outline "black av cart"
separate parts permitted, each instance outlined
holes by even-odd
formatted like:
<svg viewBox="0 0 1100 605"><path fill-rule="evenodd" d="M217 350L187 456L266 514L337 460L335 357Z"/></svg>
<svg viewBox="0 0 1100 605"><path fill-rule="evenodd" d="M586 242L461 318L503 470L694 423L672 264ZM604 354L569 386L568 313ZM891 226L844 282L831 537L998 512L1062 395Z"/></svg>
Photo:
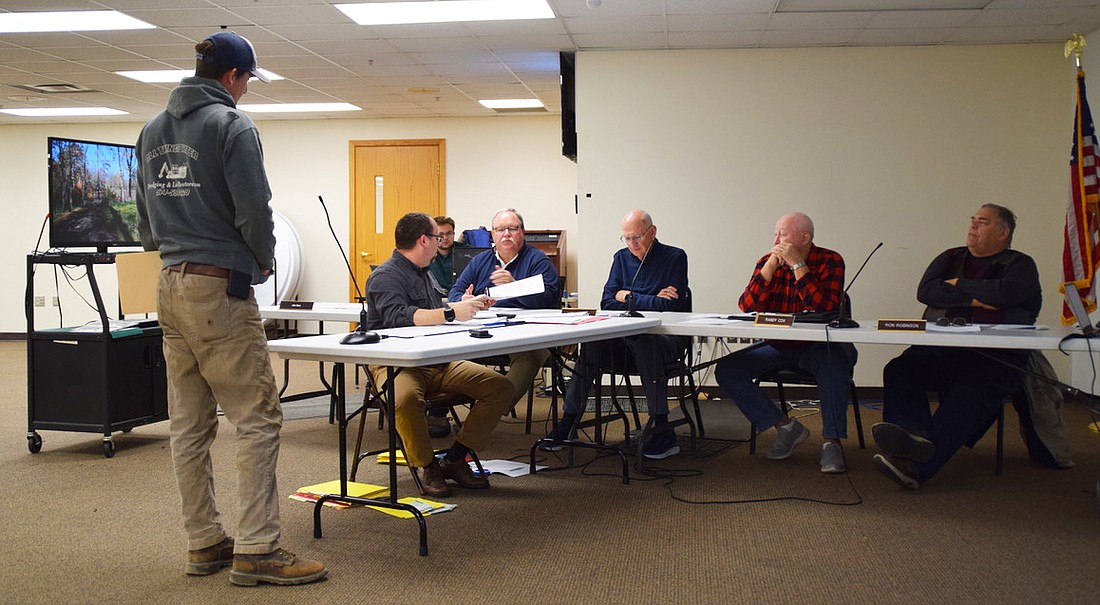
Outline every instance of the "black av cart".
<svg viewBox="0 0 1100 605"><path fill-rule="evenodd" d="M27 318L28 422L27 440L30 453L40 452L43 442L38 430L76 431L101 434L105 457L112 458L116 450L112 435L116 431L128 432L134 427L167 420L167 382L162 347L162 333L155 321L144 322L113 332L94 273L94 266L115 263L114 253L30 253L27 258L26 314ZM72 328L36 330L34 324L34 271L38 265L83 266L98 313L101 329L94 331L76 331Z"/></svg>

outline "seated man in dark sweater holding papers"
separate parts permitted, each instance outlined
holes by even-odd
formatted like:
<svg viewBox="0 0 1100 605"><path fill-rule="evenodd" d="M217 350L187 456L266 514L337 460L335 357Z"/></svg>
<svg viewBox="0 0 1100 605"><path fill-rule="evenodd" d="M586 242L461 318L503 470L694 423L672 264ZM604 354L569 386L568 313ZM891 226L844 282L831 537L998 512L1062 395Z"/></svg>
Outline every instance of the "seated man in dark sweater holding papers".
<svg viewBox="0 0 1100 605"><path fill-rule="evenodd" d="M483 294L492 286L500 286L536 276L542 280L542 292L495 301L495 307L525 309L560 309L559 276L548 256L537 248L525 244L525 228L522 216L513 208L499 210L492 219L492 236L494 248L475 256L450 289L449 300L455 302ZM535 375L549 356L549 349L539 349L509 354L509 367L506 377L515 389L510 409L530 388Z"/></svg>
<svg viewBox="0 0 1100 605"><path fill-rule="evenodd" d="M576 366L576 373L567 390L561 421L548 438L558 440L571 438L578 420L584 410L588 395L601 369L616 360L620 361L632 357L642 381L647 403L654 425L642 449L646 458L663 459L681 452L676 437L668 423L667 382L663 370L664 363L683 357L690 342L690 338L644 334L623 338L583 344ZM614 255L609 277L604 287L600 308L607 310L642 311L691 311L687 256L684 250L656 241L657 229L648 213L633 209L622 221L620 239L627 245ZM555 450L562 446L548 443L542 449Z"/></svg>
<svg viewBox="0 0 1100 605"><path fill-rule="evenodd" d="M512 398L513 387L503 376L481 365L464 360L436 365L404 368L395 377L394 394L395 426L402 440L405 455L409 466L423 469L422 496L445 497L451 494L447 479L464 488L481 489L490 487L487 478L474 476L465 459L470 450L476 451L485 445ZM444 305L431 283L427 268L435 254L441 237L439 227L431 217L422 213L410 213L398 220L395 229L395 249L392 255L372 272L365 286L368 310L367 328L373 330L411 326L431 326L470 319L490 302L483 296ZM425 395L434 392L452 392L469 396L475 401L453 444L441 459L434 458L425 412ZM387 381L387 367L369 366L375 383L380 387Z"/></svg>

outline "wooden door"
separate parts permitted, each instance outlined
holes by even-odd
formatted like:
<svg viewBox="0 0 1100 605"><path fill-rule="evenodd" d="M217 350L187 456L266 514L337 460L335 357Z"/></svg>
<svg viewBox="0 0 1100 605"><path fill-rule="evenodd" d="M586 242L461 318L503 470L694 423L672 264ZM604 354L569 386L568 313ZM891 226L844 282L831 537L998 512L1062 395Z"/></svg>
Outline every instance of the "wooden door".
<svg viewBox="0 0 1100 605"><path fill-rule="evenodd" d="M423 140L350 141L351 194L350 199L350 260L362 287L371 271L370 265L377 265L389 258L394 248L394 227L399 218L410 212L418 211L433 216L444 214L445 208L444 184L444 140L440 139ZM355 298L355 286L349 284L350 297Z"/></svg>

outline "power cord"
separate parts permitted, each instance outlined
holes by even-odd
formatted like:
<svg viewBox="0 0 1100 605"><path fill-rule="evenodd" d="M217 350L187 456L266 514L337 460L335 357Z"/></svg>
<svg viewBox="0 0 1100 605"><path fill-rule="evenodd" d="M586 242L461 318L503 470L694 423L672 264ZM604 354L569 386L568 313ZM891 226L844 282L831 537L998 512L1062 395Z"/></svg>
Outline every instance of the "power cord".
<svg viewBox="0 0 1100 605"><path fill-rule="evenodd" d="M854 496L854 500L846 501L832 501L800 496L780 496L764 498L755 498L724 500L693 500L677 495L671 488L676 479L668 479L664 485L671 498L678 502L694 505L733 505L793 501L834 506L857 506L863 503L862 497L851 478L851 473L845 473L848 484Z"/></svg>

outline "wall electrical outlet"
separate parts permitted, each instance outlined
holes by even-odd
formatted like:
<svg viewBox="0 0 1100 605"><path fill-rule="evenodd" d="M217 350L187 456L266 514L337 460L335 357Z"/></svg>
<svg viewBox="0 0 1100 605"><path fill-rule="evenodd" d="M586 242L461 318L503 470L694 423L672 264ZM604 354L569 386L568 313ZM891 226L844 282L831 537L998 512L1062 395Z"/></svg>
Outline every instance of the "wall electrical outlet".
<svg viewBox="0 0 1100 605"><path fill-rule="evenodd" d="M34 306L37 307L45 307L45 297L43 296L37 296L35 297L34 298Z"/></svg>
<svg viewBox="0 0 1100 605"><path fill-rule="evenodd" d="M59 297L55 296L53 297L52 298L52 306L54 307L58 307L59 305Z"/></svg>

